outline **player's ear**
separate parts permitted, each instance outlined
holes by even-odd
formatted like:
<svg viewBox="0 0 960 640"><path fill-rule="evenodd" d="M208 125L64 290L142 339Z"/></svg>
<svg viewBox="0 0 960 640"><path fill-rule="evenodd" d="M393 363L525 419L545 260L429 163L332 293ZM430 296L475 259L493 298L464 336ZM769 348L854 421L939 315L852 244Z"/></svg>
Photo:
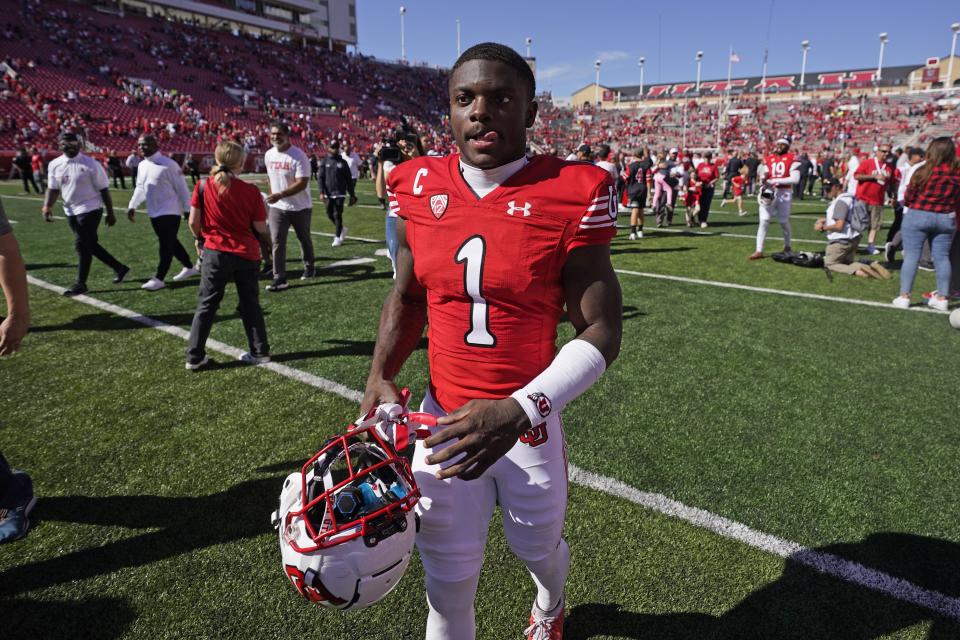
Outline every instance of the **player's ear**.
<svg viewBox="0 0 960 640"><path fill-rule="evenodd" d="M538 103L535 99L530 101L527 108L525 123L525 128L532 128L534 125L537 113L538 113Z"/></svg>

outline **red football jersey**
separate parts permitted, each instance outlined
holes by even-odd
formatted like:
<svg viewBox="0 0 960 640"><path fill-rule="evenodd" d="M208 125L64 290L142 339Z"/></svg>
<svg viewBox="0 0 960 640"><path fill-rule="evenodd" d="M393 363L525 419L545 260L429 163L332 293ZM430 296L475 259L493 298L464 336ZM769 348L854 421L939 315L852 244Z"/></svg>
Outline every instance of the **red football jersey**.
<svg viewBox="0 0 960 640"><path fill-rule="evenodd" d="M443 158L421 157L401 164L389 175L387 187L391 210L406 221L406 238L414 257L414 275L427 292L429 352L432 394L445 411L452 411L473 399L504 398L540 374L554 359L558 323L565 303L561 271L570 252L580 246L608 243L616 233L617 198L610 174L589 163L569 162L540 155L480 200L461 176L457 153Z"/></svg>
<svg viewBox="0 0 960 640"><path fill-rule="evenodd" d="M782 155L771 154L766 157L765 161L768 171L767 178L784 178L789 177L790 169L795 160L794 153L787 153Z"/></svg>

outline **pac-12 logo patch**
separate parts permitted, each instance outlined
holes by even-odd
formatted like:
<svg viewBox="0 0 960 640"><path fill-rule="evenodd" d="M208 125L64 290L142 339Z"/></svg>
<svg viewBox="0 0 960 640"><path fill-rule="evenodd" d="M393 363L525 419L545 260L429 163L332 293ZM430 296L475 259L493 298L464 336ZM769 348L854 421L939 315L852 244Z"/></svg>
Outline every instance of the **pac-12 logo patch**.
<svg viewBox="0 0 960 640"><path fill-rule="evenodd" d="M528 398L533 401L540 415L545 418L552 412L552 403L548 397L542 393L536 392L527 396Z"/></svg>
<svg viewBox="0 0 960 640"><path fill-rule="evenodd" d="M448 194L431 195L430 201L431 211L437 219L440 219L447 207L449 198L448 199Z"/></svg>

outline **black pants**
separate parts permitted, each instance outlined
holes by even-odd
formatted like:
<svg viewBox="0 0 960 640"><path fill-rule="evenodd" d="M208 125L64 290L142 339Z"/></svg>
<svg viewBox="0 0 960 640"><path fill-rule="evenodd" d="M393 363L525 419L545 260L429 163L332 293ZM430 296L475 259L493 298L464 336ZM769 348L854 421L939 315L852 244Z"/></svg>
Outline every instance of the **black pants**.
<svg viewBox="0 0 960 640"><path fill-rule="evenodd" d="M326 212L328 217L335 226L335 232L338 237L341 235L343 228L343 222L344 196L338 197L328 197L326 200Z"/></svg>
<svg viewBox="0 0 960 640"><path fill-rule="evenodd" d="M164 280L175 256L185 268L192 268L193 264L189 254L179 240L177 235L181 222L181 215L162 215L150 219L151 223L159 241L159 261L155 276L158 280Z"/></svg>
<svg viewBox="0 0 960 640"><path fill-rule="evenodd" d="M36 182L32 170L26 171L21 170L21 177L23 182L23 186L25 193L30 193L29 185L32 185L37 194L42 193L42 192Z"/></svg>
<svg viewBox="0 0 960 640"><path fill-rule="evenodd" d="M724 188L722 196L724 200L728 199L732 191L732 187L733 185L732 180L728 178L724 180Z"/></svg>
<svg viewBox="0 0 960 640"><path fill-rule="evenodd" d="M102 217L102 208L90 212L67 217L68 223L75 236L75 249L79 257L77 273L77 282L83 284L87 281L93 257L97 258L116 272L125 267L118 260L99 244L97 231Z"/></svg>
<svg viewBox="0 0 960 640"><path fill-rule="evenodd" d="M709 187L705 186L701 188L700 201L699 221L705 224L708 220L711 205L715 192L715 187Z"/></svg>
<svg viewBox="0 0 960 640"><path fill-rule="evenodd" d="M357 182L357 178L351 178L348 185L348 191L350 198L350 202L352 203L356 202L357 198L355 192L355 186Z"/></svg>
<svg viewBox="0 0 960 640"><path fill-rule="evenodd" d="M122 169L116 167L113 171L113 180L114 188L119 188L126 189L125 182L125 178ZM117 186L119 181L120 187Z"/></svg>
<svg viewBox="0 0 960 640"><path fill-rule="evenodd" d="M188 361L192 363L201 362L205 356L205 345L210 333L215 316L224 295L227 284L231 281L235 283L239 299L239 310L248 342L249 352L255 356L267 356L269 352L264 316L259 303L258 263L234 254L204 249L197 309L192 321L188 347L186 353Z"/></svg>
<svg viewBox="0 0 960 640"><path fill-rule="evenodd" d="M886 239L888 243L893 242L895 237L900 230L903 218L903 207L901 202L897 201L894 207L894 220L891 226L889 227Z"/></svg>

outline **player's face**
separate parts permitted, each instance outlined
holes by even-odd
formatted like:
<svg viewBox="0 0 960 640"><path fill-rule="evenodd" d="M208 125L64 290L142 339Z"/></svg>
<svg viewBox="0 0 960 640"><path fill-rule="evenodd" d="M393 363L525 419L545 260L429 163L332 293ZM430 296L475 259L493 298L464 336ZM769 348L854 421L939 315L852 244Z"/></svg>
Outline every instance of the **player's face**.
<svg viewBox="0 0 960 640"><path fill-rule="evenodd" d="M524 155L526 147L526 128L533 126L538 105L528 93L528 88L513 68L500 62L483 60L472 60L465 63L454 72L449 81L451 124L456 141L465 161L472 166L483 169L495 168L516 160Z"/></svg>
<svg viewBox="0 0 960 640"><path fill-rule="evenodd" d="M151 137L141 137L138 141L138 149L145 158L152 155L157 151L157 144L155 139Z"/></svg>
<svg viewBox="0 0 960 640"><path fill-rule="evenodd" d="M276 126L270 129L270 141L278 150L283 151L290 146L289 141L289 135Z"/></svg>
<svg viewBox="0 0 960 640"><path fill-rule="evenodd" d="M79 151L79 142L76 140L60 140L60 148L64 153L67 157L72 158L78 155Z"/></svg>
<svg viewBox="0 0 960 640"><path fill-rule="evenodd" d="M775 148L776 154L782 155L788 152L789 146L783 143L778 143Z"/></svg>

